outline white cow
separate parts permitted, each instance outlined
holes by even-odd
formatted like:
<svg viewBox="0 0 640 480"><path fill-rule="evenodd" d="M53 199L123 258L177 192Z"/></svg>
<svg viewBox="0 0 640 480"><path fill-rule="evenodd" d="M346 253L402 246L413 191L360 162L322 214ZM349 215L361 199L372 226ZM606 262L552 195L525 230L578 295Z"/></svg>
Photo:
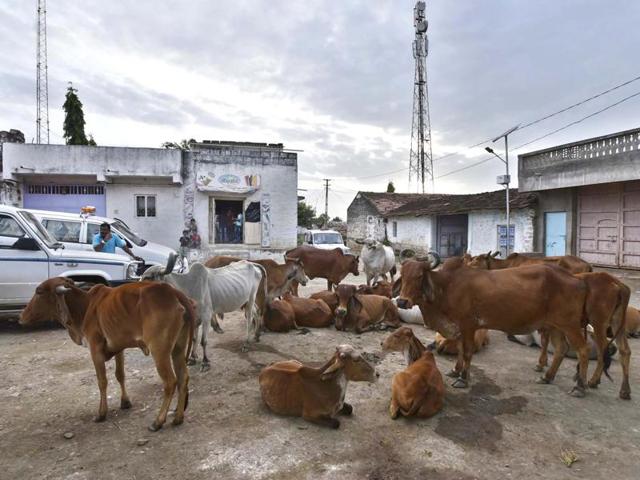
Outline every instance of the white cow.
<svg viewBox="0 0 640 480"><path fill-rule="evenodd" d="M364 244L360 257L362 260L366 277L366 282L369 287L371 281L375 282L379 277L384 276L386 279L386 274L390 273L392 284L396 273L395 262L395 255L392 248L384 245L380 242L376 240L368 240L364 242L357 242Z"/></svg>
<svg viewBox="0 0 640 480"><path fill-rule="evenodd" d="M251 337L252 327L255 341L259 341L260 331L260 316L257 311L256 304L256 297L262 281L264 277L263 288L266 288L266 273L263 267L246 261L241 261L216 269L210 269L197 262L191 265L190 271L186 274L166 273L171 270L158 266L151 267L144 272L142 279L164 281L173 285L196 301L198 318L202 328L201 344L203 349L203 370L208 369L209 363L206 353L207 336L209 321L214 330L223 333L216 320L216 315L235 311L244 307L247 326L247 341L242 350L246 350Z"/></svg>

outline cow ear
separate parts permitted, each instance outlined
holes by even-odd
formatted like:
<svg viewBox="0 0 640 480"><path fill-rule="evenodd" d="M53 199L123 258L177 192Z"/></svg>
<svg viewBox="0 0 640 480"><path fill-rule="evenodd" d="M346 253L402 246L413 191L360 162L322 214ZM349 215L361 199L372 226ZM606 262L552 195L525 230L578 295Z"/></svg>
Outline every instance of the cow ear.
<svg viewBox="0 0 640 480"><path fill-rule="evenodd" d="M402 289L402 277L398 277L395 281L392 287L392 297L396 297L399 296Z"/></svg>
<svg viewBox="0 0 640 480"><path fill-rule="evenodd" d="M349 302L349 309L354 311L354 312L358 313L362 310L363 306L361 302L356 296L356 294L354 294L351 298Z"/></svg>
<svg viewBox="0 0 640 480"><path fill-rule="evenodd" d="M321 380L327 380L331 378L333 374L340 370L340 369L344 367L344 362L340 355L336 353L335 357L334 362L329 365L329 367L324 370L321 375Z"/></svg>
<svg viewBox="0 0 640 480"><path fill-rule="evenodd" d="M425 265L423 272L422 287L427 300L431 303L435 300L435 296L434 285L432 279L431 270L429 265Z"/></svg>

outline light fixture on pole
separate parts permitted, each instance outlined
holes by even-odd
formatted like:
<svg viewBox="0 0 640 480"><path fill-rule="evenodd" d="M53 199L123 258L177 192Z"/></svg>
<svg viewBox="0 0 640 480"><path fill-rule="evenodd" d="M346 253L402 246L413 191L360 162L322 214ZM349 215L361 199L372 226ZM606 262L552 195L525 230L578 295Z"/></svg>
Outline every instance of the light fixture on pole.
<svg viewBox="0 0 640 480"><path fill-rule="evenodd" d="M520 125L516 125L502 134L493 139L492 143L504 137L505 141L505 159L501 158L491 147L485 147L485 150L500 159L506 165L506 174L497 177L497 183L506 187L506 231L507 235L506 242L506 256L508 256L510 252L510 242L511 238L510 231L510 216L509 193L510 176L509 173L508 148L508 135L512 133L518 129Z"/></svg>

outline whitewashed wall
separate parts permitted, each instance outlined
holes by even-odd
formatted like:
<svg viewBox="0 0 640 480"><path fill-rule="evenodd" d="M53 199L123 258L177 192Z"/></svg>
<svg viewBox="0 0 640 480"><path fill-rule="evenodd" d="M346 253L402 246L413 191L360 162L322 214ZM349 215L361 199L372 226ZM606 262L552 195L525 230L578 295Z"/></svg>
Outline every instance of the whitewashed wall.
<svg viewBox="0 0 640 480"><path fill-rule="evenodd" d="M388 217L387 229L389 240L395 249L401 249L410 248L419 251L427 251L432 249L434 241L435 227L435 221L433 217L429 216L414 217L408 216L402 216L398 217ZM393 236L393 221L397 222L397 235Z"/></svg>
<svg viewBox="0 0 640 480"><path fill-rule="evenodd" d="M148 241L164 245L176 249L179 245L179 238L184 228L182 204L183 191L181 186L156 185L108 184L106 188L106 204L108 217L116 217L122 219L135 231ZM156 217L136 217L135 195L156 195Z"/></svg>
<svg viewBox="0 0 640 480"><path fill-rule="evenodd" d="M498 240L497 225L506 225L506 212L498 210L482 210L468 213L468 249L472 255L476 255L499 249ZM513 210L510 214L510 223L515 226L514 251L518 252L532 252L534 239L534 225L535 211L528 209Z"/></svg>

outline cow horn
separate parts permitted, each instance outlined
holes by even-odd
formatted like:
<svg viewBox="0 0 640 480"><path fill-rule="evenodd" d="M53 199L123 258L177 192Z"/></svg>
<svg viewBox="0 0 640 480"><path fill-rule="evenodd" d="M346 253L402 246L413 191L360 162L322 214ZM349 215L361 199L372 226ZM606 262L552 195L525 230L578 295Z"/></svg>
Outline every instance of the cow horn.
<svg viewBox="0 0 640 480"><path fill-rule="evenodd" d="M433 263L430 264L430 268L433 269L435 269L441 263L441 259L439 255L435 252L429 252L429 255L434 259Z"/></svg>
<svg viewBox="0 0 640 480"><path fill-rule="evenodd" d="M501 252L499 251L495 251L497 252L494 252L491 256L494 258L498 256L501 256Z"/></svg>
<svg viewBox="0 0 640 480"><path fill-rule="evenodd" d="M171 251L168 258L167 265L164 272L162 273L165 275L172 273L176 260L176 255L172 252Z"/></svg>
<svg viewBox="0 0 640 480"><path fill-rule="evenodd" d="M490 249L487 254L488 257L490 257L492 252Z"/></svg>
<svg viewBox="0 0 640 480"><path fill-rule="evenodd" d="M55 289L55 293L61 295L62 295L70 291L72 289L63 285L58 285Z"/></svg>

